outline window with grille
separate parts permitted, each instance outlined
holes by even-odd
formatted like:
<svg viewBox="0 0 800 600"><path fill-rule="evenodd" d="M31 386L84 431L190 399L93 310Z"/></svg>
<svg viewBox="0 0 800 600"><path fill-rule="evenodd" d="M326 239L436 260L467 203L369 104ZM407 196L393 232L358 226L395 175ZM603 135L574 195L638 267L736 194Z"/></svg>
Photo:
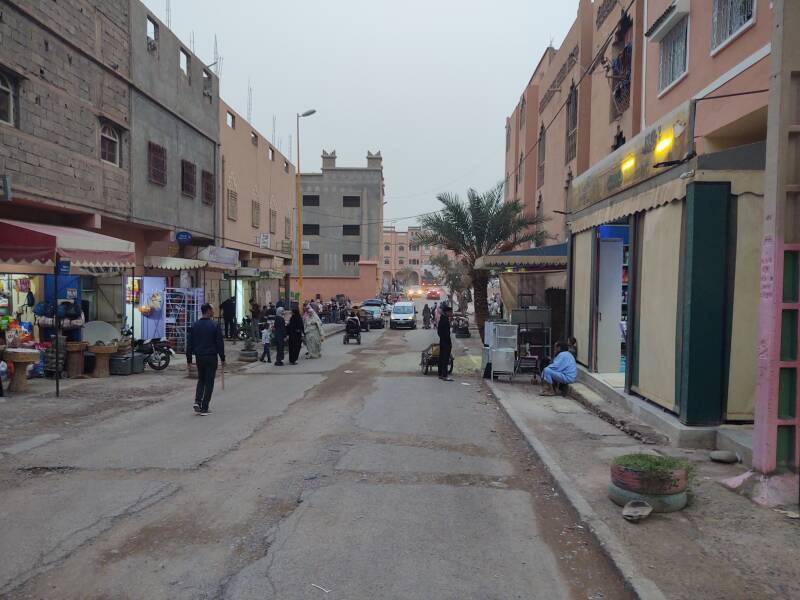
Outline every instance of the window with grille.
<svg viewBox="0 0 800 600"><path fill-rule="evenodd" d="M119 135L115 128L109 125L103 125L101 128L101 138L100 140L101 158L104 162L119 166L120 164L119 139ZM0 108L0 120L3 120L2 115L2 108ZM0 90L2 87L2 83L0 79Z"/></svg>
<svg viewBox="0 0 800 600"><path fill-rule="evenodd" d="M208 204L213 204L216 198L214 176L211 172L206 171L202 171L202 185L203 201Z"/></svg>
<svg viewBox="0 0 800 600"><path fill-rule="evenodd" d="M302 258L303 265L308 265L315 266L320 264L319 254L315 254L303 253Z"/></svg>
<svg viewBox="0 0 800 600"><path fill-rule="evenodd" d="M537 143L537 189L542 187L544 182L545 174L546 143L546 131L543 125L542 125Z"/></svg>
<svg viewBox="0 0 800 600"><path fill-rule="evenodd" d="M389 265L390 263L390 259L388 258L384 258L384 265Z"/></svg>
<svg viewBox="0 0 800 600"><path fill-rule="evenodd" d="M632 59L633 27L630 19L624 19L620 22L618 37L614 47L615 53L611 61L611 75L610 79L612 96L611 117L615 118L625 112L630 106Z"/></svg>
<svg viewBox="0 0 800 600"><path fill-rule="evenodd" d="M360 236L360 225L342 225L342 232L344 236Z"/></svg>
<svg viewBox="0 0 800 600"><path fill-rule="evenodd" d="M270 209L269 229L271 234L276 234L277 230L277 225L278 217L276 209Z"/></svg>
<svg viewBox="0 0 800 600"><path fill-rule="evenodd" d="M303 206L316 207L320 207L320 199L319 195L303 195Z"/></svg>
<svg viewBox="0 0 800 600"><path fill-rule="evenodd" d="M167 185L167 155L166 148L149 141L148 148L148 162L149 182L163 186Z"/></svg>
<svg viewBox="0 0 800 600"><path fill-rule="evenodd" d="M420 248L419 249L419 245L415 244L411 244L410 246L409 244L409 251L414 252L418 252Z"/></svg>
<svg viewBox="0 0 800 600"><path fill-rule="evenodd" d="M753 22L754 16L755 0L713 0L712 33L712 49L717 48L744 28Z"/></svg>
<svg viewBox="0 0 800 600"><path fill-rule="evenodd" d="M7 76L3 73L0 73L0 121L9 125L14 125L14 82Z"/></svg>
<svg viewBox="0 0 800 600"><path fill-rule="evenodd" d="M357 264L360 260L360 255L358 254L343 254L343 262L346 264Z"/></svg>
<svg viewBox="0 0 800 600"><path fill-rule="evenodd" d="M404 265L405 263L404 258L403 260L402 258L398 260L398 264L400 265Z"/></svg>
<svg viewBox="0 0 800 600"><path fill-rule="evenodd" d="M409 264L412 265L419 265L419 259L415 259L413 258L409 260Z"/></svg>
<svg viewBox="0 0 800 600"><path fill-rule="evenodd" d="M677 80L687 71L687 49L688 15L677 23L666 35L660 43L659 91L663 91Z"/></svg>
<svg viewBox="0 0 800 600"><path fill-rule="evenodd" d="M287 217L285 217L285 239L288 240L291 238L291 234L292 226L291 218Z"/></svg>
<svg viewBox="0 0 800 600"><path fill-rule="evenodd" d="M304 236L318 236L320 233L320 224L303 224L302 229Z"/></svg>
<svg viewBox="0 0 800 600"><path fill-rule="evenodd" d="M387 252L391 250L391 248L389 244L385 244L387 245L384 245L384 251L388 251Z"/></svg>
<svg viewBox="0 0 800 600"><path fill-rule="evenodd" d="M357 208L361 206L361 200L360 196L343 196L343 207L347 208L349 207L353 208Z"/></svg>
<svg viewBox="0 0 800 600"><path fill-rule="evenodd" d="M196 166L192 163L183 159L181 162L181 186L182 194L189 197L194 198L196 194Z"/></svg>
<svg viewBox="0 0 800 600"><path fill-rule="evenodd" d="M578 109L578 90L573 84L570 89L566 105L566 137L565 160L568 163L576 157L577 145Z"/></svg>
<svg viewBox="0 0 800 600"><path fill-rule="evenodd" d="M227 217L229 220L236 221L238 218L238 195L235 190L229 189L227 193Z"/></svg>
<svg viewBox="0 0 800 600"><path fill-rule="evenodd" d="M405 252L405 246L403 245L399 245L398 248L398 252Z"/></svg>
<svg viewBox="0 0 800 600"><path fill-rule="evenodd" d="M260 228L260 210L261 206L259 202L252 200L251 203L251 223L252 227L256 228Z"/></svg>

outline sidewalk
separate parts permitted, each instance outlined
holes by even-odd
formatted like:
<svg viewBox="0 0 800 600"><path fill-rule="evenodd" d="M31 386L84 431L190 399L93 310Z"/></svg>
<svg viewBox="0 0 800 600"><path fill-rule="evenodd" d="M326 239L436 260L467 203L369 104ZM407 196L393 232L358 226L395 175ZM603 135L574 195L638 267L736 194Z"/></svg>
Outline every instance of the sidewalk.
<svg viewBox="0 0 800 600"><path fill-rule="evenodd" d="M642 443L592 413L570 398L537 396L538 387L519 380L513 384L495 381L487 383L501 405L548 468L586 525L600 540L609 556L633 589L641 598L704 599L800 598L800 520L790 518L774 510L761 507L723 487L719 482L745 472L742 465L726 465L709 462L707 450L683 450L669 446ZM622 518L620 509L606 497L610 463L615 456L633 452L657 453L686 457L696 465L696 473L689 507L677 513L652 515L643 523L631 524Z"/></svg>

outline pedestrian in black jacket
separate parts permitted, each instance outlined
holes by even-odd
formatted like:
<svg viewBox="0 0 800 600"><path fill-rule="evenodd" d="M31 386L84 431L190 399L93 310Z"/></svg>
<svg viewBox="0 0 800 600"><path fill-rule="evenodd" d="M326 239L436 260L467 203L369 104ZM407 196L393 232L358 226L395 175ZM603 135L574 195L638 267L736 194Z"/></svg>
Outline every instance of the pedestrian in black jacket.
<svg viewBox="0 0 800 600"><path fill-rule="evenodd" d="M276 309L276 316L274 324L275 339L276 345L276 357L275 366L283 366L284 346L287 333L286 323L284 317L285 310L282 306Z"/></svg>
<svg viewBox="0 0 800 600"><path fill-rule="evenodd" d="M220 306L225 326L225 338L228 339L235 337L236 304L235 297L228 297Z"/></svg>
<svg viewBox="0 0 800 600"><path fill-rule="evenodd" d="M298 307L292 309L292 315L287 327L289 351L289 359L291 366L296 364L300 353L303 335L305 326Z"/></svg>
<svg viewBox="0 0 800 600"><path fill-rule="evenodd" d="M437 331L439 339L438 377L444 381L453 381L448 374L450 358L452 353L452 344L450 326L450 317L452 310L450 306L442 304L440 307L441 315L438 322Z"/></svg>
<svg viewBox="0 0 800 600"><path fill-rule="evenodd" d="M194 408L195 412L203 416L209 415L209 405L213 391L216 372L218 364L217 356L224 367L226 361L222 331L218 323L213 320L213 307L209 304L204 304L201 308L202 318L194 323L188 334L186 352L187 364L191 365L194 356L196 358L198 379Z"/></svg>

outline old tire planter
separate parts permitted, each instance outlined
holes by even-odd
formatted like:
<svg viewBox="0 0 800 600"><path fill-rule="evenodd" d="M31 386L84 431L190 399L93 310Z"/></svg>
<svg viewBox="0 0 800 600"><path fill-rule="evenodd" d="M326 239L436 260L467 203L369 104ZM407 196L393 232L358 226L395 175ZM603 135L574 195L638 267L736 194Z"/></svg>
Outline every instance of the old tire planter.
<svg viewBox="0 0 800 600"><path fill-rule="evenodd" d="M611 481L617 488L644 495L674 495L686 491L687 485L687 471L683 468L676 469L666 472L657 472L634 469L612 462L611 469Z"/></svg>
<svg viewBox="0 0 800 600"><path fill-rule="evenodd" d="M679 511L685 507L688 501L687 493L684 491L678 493L661 495L643 494L623 489L611 483L608 488L608 497L616 504L623 507L629 502L635 500L643 500L652 506L654 512L661 513L667 513Z"/></svg>

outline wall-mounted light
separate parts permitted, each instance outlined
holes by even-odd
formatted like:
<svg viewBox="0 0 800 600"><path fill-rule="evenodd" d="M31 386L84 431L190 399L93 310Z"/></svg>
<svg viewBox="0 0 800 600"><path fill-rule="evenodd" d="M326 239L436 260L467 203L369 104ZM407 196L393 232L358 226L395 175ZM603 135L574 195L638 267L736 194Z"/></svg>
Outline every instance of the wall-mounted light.
<svg viewBox="0 0 800 600"><path fill-rule="evenodd" d="M666 130L659 139L655 147L655 155L662 155L668 152L672 147L674 143L674 134L672 128Z"/></svg>
<svg viewBox="0 0 800 600"><path fill-rule="evenodd" d="M635 167L636 161L635 156L630 156L622 162L621 166L621 170L624 174L629 171Z"/></svg>

